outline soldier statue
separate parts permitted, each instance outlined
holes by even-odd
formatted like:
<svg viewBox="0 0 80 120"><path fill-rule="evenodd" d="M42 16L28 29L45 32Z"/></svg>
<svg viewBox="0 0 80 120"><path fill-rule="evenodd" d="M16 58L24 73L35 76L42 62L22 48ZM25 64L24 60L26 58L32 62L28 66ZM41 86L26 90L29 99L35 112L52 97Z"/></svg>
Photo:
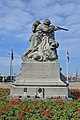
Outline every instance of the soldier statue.
<svg viewBox="0 0 80 120"><path fill-rule="evenodd" d="M40 61L52 61L58 59L57 50L57 49L59 45L59 43L55 40L55 36L53 35L55 35L55 31L62 29L67 31L67 29L62 28L53 26L52 24L51 26L51 21L49 19L45 19L42 24L40 21L36 21L32 28L33 33L30 38L30 48L23 54L22 59L23 60L30 59Z"/></svg>

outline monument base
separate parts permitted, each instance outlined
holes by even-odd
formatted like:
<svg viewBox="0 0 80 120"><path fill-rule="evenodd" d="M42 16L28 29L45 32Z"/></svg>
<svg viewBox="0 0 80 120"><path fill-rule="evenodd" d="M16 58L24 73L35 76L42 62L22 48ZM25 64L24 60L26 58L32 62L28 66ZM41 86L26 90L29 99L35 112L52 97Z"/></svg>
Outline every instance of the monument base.
<svg viewBox="0 0 80 120"><path fill-rule="evenodd" d="M14 97L15 96L21 96L25 97L30 96L34 97L36 96L44 98L49 97L53 97L57 96L55 97L61 96L68 97L68 84L66 82L66 78L61 74L60 70L60 66L57 60L56 61L50 62L32 62L26 61L22 63L21 71L20 76L19 74L16 78L16 81L14 82L12 86L10 95Z"/></svg>
<svg viewBox="0 0 80 120"><path fill-rule="evenodd" d="M33 97L37 96L42 98L46 98L50 97L48 98L55 97L60 97L58 96L63 97L68 97L68 87L64 86L66 87L60 86L59 87L53 86L55 87L48 86L50 87L42 86L44 87L38 86L12 86L11 92L11 96L13 97L16 96L20 96L28 98L26 97L30 96Z"/></svg>

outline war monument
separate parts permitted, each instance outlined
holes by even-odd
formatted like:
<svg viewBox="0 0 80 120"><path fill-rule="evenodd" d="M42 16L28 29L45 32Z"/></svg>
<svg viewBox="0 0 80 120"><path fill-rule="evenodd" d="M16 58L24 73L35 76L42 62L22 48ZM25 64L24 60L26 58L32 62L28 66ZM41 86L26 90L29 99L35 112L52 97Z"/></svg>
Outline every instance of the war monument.
<svg viewBox="0 0 80 120"><path fill-rule="evenodd" d="M64 76L61 72L60 64L58 62L57 48L59 47L59 43L55 40L55 31L60 30L66 30L67 32L67 29L62 28L51 25L51 21L49 19L45 19L42 24L38 19L33 25L32 28L32 32L33 32L30 38L30 48L28 48L22 56L22 61L23 61L21 65L21 73L16 77L16 81L12 84L11 92L10 95L15 96L26 96L24 97L30 96L34 97L35 96L42 97L42 98L58 96L64 96L68 97L68 84L65 77Z"/></svg>

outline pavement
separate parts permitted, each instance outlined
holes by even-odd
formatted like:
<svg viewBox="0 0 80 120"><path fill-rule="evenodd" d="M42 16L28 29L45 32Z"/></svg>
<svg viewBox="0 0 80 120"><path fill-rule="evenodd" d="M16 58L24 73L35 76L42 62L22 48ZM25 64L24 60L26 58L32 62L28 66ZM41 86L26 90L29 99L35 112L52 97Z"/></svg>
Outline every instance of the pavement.
<svg viewBox="0 0 80 120"><path fill-rule="evenodd" d="M8 82L10 83L5 82L7 83L0 83L0 88L11 88L12 83Z"/></svg>
<svg viewBox="0 0 80 120"><path fill-rule="evenodd" d="M69 84L70 88L79 88L80 90L80 82L70 82Z"/></svg>

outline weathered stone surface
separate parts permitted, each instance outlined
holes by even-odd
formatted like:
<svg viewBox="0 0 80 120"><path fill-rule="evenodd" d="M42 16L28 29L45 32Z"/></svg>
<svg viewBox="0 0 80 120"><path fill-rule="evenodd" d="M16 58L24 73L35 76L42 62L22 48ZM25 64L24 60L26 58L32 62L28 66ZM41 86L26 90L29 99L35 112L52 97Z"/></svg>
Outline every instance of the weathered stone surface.
<svg viewBox="0 0 80 120"><path fill-rule="evenodd" d="M32 84L30 83L35 84L33 83L34 81L36 85L36 83L40 83L41 85L41 81L43 85L44 83L47 84L44 82L50 83L50 82L55 84L59 84L60 83L65 84L61 81L60 76L60 67L58 66L60 66L58 62L59 61L54 61L52 62L23 62L22 65L21 74L17 76L16 80L16 84L21 83L27 84L25 83L30 84L28 83Z"/></svg>
<svg viewBox="0 0 80 120"><path fill-rule="evenodd" d="M58 62L50 62L52 63L48 62L49 63L43 62L36 62L32 63L34 62L28 62L30 63L26 62L24 63L22 63L20 78L25 78L23 77L30 79L32 78L34 80L35 79L36 81L36 78L38 82L38 79L48 79L46 80L51 79L53 81L54 78L57 78L55 79L60 78L60 70Z"/></svg>
<svg viewBox="0 0 80 120"><path fill-rule="evenodd" d="M68 98L68 89L67 84L65 79L63 80L61 80L60 67L59 63L57 62L59 61L47 62L48 63L44 62L31 62L25 61L27 62L23 62L21 67L22 69L21 68L21 73L17 76L16 80L13 84L11 91L11 95L13 96L17 95L16 96L22 95L20 96L28 96L26 95L34 96L36 95L40 97L44 97L49 96L49 97L58 96L67 96ZM43 89L42 90L42 91L40 94L38 91L39 88ZM27 92L24 92L24 88L27 88Z"/></svg>
<svg viewBox="0 0 80 120"><path fill-rule="evenodd" d="M43 98L50 97L59 96L64 97L62 96L67 97L68 97L68 87L64 86L66 87L60 87L62 86L58 87L55 87L57 86L53 87L49 86L48 88L47 86L45 87L46 86L41 87L37 85L35 86L13 86L11 90L11 95L14 96L21 96L25 97L30 96L34 97L36 95ZM27 88L27 92L24 92L24 88ZM40 94L38 90L41 88L42 90Z"/></svg>

